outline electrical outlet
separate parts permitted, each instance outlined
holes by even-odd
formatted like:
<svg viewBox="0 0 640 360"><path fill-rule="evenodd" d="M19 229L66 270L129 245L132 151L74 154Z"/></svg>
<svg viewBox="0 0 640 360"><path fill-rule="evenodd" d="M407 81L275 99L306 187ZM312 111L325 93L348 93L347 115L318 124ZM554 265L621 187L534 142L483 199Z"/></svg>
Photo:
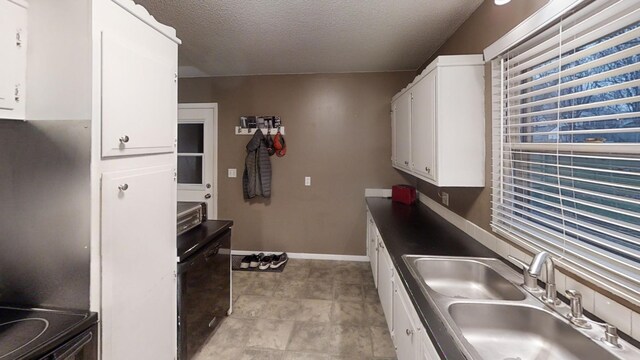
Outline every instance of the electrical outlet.
<svg viewBox="0 0 640 360"><path fill-rule="evenodd" d="M231 178L236 178L237 176L237 170L234 168L229 168L228 171L228 177Z"/></svg>
<svg viewBox="0 0 640 360"><path fill-rule="evenodd" d="M311 177L307 176L306 178L305 176L305 186L311 186Z"/></svg>
<svg viewBox="0 0 640 360"><path fill-rule="evenodd" d="M445 206L449 206L449 195L448 193L442 192L442 202Z"/></svg>

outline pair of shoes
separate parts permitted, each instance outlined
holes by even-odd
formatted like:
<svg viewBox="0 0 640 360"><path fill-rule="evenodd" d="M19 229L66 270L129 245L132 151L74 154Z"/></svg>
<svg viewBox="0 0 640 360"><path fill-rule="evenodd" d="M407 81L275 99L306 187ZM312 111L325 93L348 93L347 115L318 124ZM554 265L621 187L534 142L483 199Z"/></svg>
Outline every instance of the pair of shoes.
<svg viewBox="0 0 640 360"><path fill-rule="evenodd" d="M288 255L284 252L280 254L271 254L264 257L260 263L259 268L261 270L265 270L269 268L274 269L278 268L284 264L288 261Z"/></svg>
<svg viewBox="0 0 640 360"><path fill-rule="evenodd" d="M258 254L254 254L243 257L241 261L240 267L241 269L254 268L258 267L265 256L263 252Z"/></svg>
<svg viewBox="0 0 640 360"><path fill-rule="evenodd" d="M257 267L261 270L265 270L269 268L275 269L280 267L288 261L288 257L286 253L265 255L264 253L259 253L246 256L241 260L240 269L256 268Z"/></svg>

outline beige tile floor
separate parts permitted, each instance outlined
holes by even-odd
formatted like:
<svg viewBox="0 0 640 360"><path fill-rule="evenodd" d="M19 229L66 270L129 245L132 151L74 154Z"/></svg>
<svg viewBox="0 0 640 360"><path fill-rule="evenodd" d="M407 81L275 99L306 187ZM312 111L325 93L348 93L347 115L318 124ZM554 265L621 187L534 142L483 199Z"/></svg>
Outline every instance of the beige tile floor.
<svg viewBox="0 0 640 360"><path fill-rule="evenodd" d="M196 356L197 360L229 360L258 359L264 360L329 359L395 359L395 353L368 263L291 259L282 273L233 272L233 314L224 320L220 327Z"/></svg>

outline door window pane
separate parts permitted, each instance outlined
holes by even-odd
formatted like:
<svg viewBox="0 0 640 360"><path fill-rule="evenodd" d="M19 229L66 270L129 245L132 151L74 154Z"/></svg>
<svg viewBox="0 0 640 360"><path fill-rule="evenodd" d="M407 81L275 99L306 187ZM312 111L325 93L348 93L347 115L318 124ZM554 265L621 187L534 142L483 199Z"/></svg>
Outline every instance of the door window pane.
<svg viewBox="0 0 640 360"><path fill-rule="evenodd" d="M178 153L204 153L204 124L178 124Z"/></svg>
<svg viewBox="0 0 640 360"><path fill-rule="evenodd" d="M178 158L178 183L183 184L203 184L203 156L187 156L179 155Z"/></svg>

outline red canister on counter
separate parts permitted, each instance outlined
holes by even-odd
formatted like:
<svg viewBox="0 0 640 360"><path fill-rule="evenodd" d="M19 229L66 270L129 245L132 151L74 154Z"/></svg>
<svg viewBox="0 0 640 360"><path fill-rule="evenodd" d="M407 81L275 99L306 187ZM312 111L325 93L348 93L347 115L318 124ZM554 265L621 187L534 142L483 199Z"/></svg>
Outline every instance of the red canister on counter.
<svg viewBox="0 0 640 360"><path fill-rule="evenodd" d="M416 202L416 190L414 187L407 185L394 185L392 188L392 201L397 202L404 203L402 204L410 205Z"/></svg>

